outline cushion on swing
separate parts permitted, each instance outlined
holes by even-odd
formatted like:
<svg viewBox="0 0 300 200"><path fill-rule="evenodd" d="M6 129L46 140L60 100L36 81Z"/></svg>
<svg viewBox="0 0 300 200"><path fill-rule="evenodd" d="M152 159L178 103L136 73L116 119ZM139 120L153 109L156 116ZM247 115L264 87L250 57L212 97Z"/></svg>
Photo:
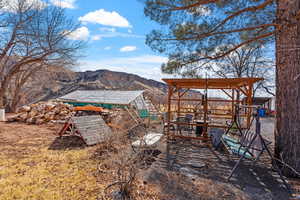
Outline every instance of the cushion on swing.
<svg viewBox="0 0 300 200"><path fill-rule="evenodd" d="M239 139L234 138L224 134L222 137L223 141L227 144L224 146L227 146L229 151L234 154L237 154L241 156L244 154L244 156L248 159L254 159L252 155L248 152L247 152L245 147L242 147L238 140Z"/></svg>
<svg viewBox="0 0 300 200"><path fill-rule="evenodd" d="M234 143L239 143L239 140L236 138L230 136L226 134L223 134L222 137L224 140Z"/></svg>

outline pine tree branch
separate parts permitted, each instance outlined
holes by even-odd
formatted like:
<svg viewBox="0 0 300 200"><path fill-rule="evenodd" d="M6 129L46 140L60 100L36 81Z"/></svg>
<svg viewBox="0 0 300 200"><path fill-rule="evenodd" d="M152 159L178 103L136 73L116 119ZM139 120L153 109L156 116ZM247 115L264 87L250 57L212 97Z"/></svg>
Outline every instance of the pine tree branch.
<svg viewBox="0 0 300 200"><path fill-rule="evenodd" d="M250 39L241 43L237 45L231 49L219 55L213 56L209 56L202 58L201 59L201 60L206 59L214 60L224 57L232 52L245 45L253 42L256 41L269 37L275 34L275 31L274 31L267 33Z"/></svg>
<svg viewBox="0 0 300 200"><path fill-rule="evenodd" d="M227 31L215 32L211 32L200 34L194 37L176 38L166 38L161 40L170 41L176 41L193 40L197 40L208 37L219 35L229 34L234 33L246 31L256 30L257 29L261 29L274 26L273 27L277 26L277 24L273 23L269 24L265 24L257 26L251 27L247 27L239 29L235 29Z"/></svg>
<svg viewBox="0 0 300 200"><path fill-rule="evenodd" d="M184 10L190 9L194 7L198 7L200 6L209 4L218 2L220 0L200 0L196 3L185 6L178 7L174 7L170 9L167 10L171 11L175 11Z"/></svg>
<svg viewBox="0 0 300 200"><path fill-rule="evenodd" d="M217 30L229 21L234 18L246 12L255 12L255 11L263 9L274 2L274 0L266 0L266 1L259 5L255 6L248 7L241 10L235 12L229 16L227 17L214 28L211 32L215 32Z"/></svg>

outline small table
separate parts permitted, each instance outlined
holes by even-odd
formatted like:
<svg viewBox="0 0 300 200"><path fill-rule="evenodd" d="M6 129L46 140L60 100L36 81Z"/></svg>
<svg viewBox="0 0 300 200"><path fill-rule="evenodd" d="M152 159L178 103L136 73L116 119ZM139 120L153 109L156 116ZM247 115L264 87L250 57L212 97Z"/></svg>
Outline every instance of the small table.
<svg viewBox="0 0 300 200"><path fill-rule="evenodd" d="M199 137L201 136L203 132L204 120L194 120L194 123L197 124L195 131L195 134L198 138ZM200 125L202 126L197 126Z"/></svg>

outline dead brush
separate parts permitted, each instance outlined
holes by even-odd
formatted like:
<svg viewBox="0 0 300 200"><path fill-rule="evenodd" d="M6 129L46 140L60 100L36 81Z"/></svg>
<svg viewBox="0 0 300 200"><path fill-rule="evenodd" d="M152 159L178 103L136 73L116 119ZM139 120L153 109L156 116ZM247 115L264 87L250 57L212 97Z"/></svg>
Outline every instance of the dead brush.
<svg viewBox="0 0 300 200"><path fill-rule="evenodd" d="M114 140L114 145L118 145L118 149L117 153L113 154L109 154L109 159L102 163L102 167L104 165L109 168L110 174L115 176L114 179L115 181L107 186L104 190L104 192L101 199L115 199L126 200L137 199L133 197L136 195L138 188L137 184L136 176L140 169L145 167L145 166L149 165L149 161L153 155L151 150L142 145L138 148L135 148L134 151L128 143L128 138L124 137L119 137L118 140Z"/></svg>
<svg viewBox="0 0 300 200"><path fill-rule="evenodd" d="M98 173L110 173L115 166L114 161L116 156L122 148L123 145L124 147L124 139L126 136L121 132L117 132L112 136L108 138L103 142L97 145L97 149L96 149L91 158L98 161L98 167L97 165Z"/></svg>
<svg viewBox="0 0 300 200"><path fill-rule="evenodd" d="M92 156L93 159L102 160L106 158L109 154L113 153L117 153L118 151L115 144L114 143L113 137L111 137L106 140L106 141L101 143L97 145L97 149L96 150Z"/></svg>

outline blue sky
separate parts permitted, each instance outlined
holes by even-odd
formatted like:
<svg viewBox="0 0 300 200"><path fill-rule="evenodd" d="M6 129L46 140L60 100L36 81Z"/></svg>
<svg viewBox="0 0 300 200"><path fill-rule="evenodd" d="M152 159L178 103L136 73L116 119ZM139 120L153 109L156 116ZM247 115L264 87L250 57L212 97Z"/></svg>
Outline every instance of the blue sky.
<svg viewBox="0 0 300 200"><path fill-rule="evenodd" d="M143 9L143 2L136 0L50 0L50 3L65 8L68 15L81 23L81 27L73 34L71 39L82 40L86 41L87 46L84 50L85 57L81 58L78 65L73 69L80 71L103 69L108 69L116 71L120 71L137 74L150 79L159 80L163 77L160 71L160 65L168 59L165 56L154 53L145 43L145 36L153 29L159 26L144 16Z"/></svg>

